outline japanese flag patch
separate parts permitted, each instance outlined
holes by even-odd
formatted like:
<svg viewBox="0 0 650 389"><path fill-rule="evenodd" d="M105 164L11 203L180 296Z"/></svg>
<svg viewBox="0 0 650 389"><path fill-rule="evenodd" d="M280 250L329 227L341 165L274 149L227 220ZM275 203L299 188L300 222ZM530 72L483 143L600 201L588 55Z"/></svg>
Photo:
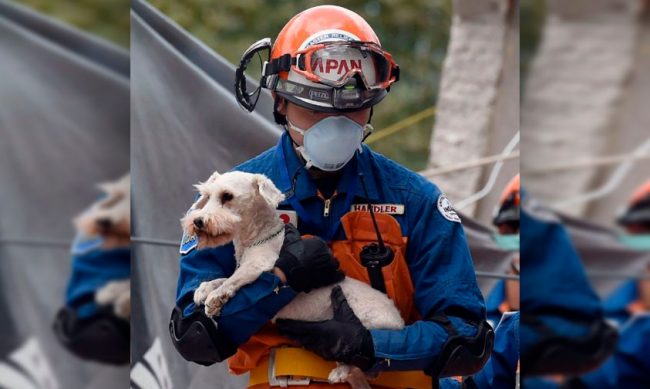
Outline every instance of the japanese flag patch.
<svg viewBox="0 0 650 389"><path fill-rule="evenodd" d="M298 220L296 211L290 210L276 210L276 215L282 220L284 224L290 223L297 228L298 224Z"/></svg>
<svg viewBox="0 0 650 389"><path fill-rule="evenodd" d="M448 199L445 194L440 194L437 201L437 207L441 215L446 219L450 221L460 223L461 220L451 203Z"/></svg>

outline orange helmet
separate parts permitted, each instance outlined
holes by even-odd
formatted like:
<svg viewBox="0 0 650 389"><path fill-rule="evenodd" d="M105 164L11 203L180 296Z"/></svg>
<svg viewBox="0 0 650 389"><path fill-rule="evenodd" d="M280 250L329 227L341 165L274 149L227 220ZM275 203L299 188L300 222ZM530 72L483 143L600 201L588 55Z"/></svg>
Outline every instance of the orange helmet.
<svg viewBox="0 0 650 389"><path fill-rule="evenodd" d="M626 209L618 219L618 223L624 226L628 226L634 224L641 224L650 225L650 180L648 180L634 191L629 201Z"/></svg>
<svg viewBox="0 0 650 389"><path fill-rule="evenodd" d="M352 111L372 107L385 97L391 85L399 79L399 66L393 61L392 56L381 48L380 42L370 25L360 15L339 6L325 5L308 9L293 17L280 32L263 67L261 85L293 103L310 109L327 112ZM253 45L245 53L240 66L247 65L252 55L263 48L270 46L270 39L267 38ZM239 100L240 95L245 96L245 85L241 94L241 77L243 70L238 70L238 78L236 85ZM250 99L242 104L246 109L253 110L247 104L251 103Z"/></svg>
<svg viewBox="0 0 650 389"><path fill-rule="evenodd" d="M507 185L502 193L498 207L496 210L493 220L493 224L497 226L507 223L512 225L518 228L520 217L520 204L521 200L520 189L520 175L518 174L513 177Z"/></svg>

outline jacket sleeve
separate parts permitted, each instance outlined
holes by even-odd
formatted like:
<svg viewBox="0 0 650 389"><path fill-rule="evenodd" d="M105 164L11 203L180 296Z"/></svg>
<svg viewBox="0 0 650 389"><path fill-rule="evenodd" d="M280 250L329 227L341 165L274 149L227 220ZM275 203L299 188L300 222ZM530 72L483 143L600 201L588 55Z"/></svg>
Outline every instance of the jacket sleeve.
<svg viewBox="0 0 650 389"><path fill-rule="evenodd" d="M421 190L411 193L406 205L408 232L407 261L415 290L414 299L417 310L423 319L407 326L401 330L371 330L377 363L373 370L421 370L430 371L448 360L448 346L462 344L464 339L486 343L484 339L475 339L486 336L479 334L479 326L485 326L486 314L484 300L478 287L470 253L461 223L453 209L438 205L442 195L434 185L427 182L421 182Z"/></svg>
<svg viewBox="0 0 650 389"><path fill-rule="evenodd" d="M219 316L215 318L220 332L228 339L237 345L244 343L275 315L279 310L290 302L298 294L289 287L281 285L280 279L271 273L264 273L253 283L245 286L227 302ZM180 257L180 270L177 287L177 297L176 304L183 312L184 318L198 309L192 301L194 291L202 282L220 278L228 278L234 271L236 265L233 244L216 248L195 249Z"/></svg>

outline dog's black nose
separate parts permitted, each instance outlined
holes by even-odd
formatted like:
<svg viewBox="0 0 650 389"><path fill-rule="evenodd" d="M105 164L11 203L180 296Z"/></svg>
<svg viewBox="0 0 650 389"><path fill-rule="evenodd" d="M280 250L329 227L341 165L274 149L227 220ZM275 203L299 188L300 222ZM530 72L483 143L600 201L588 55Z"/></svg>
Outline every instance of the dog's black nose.
<svg viewBox="0 0 650 389"><path fill-rule="evenodd" d="M105 230L110 228L112 225L112 223L110 219L104 218L103 219L99 219L97 220L97 224L100 228Z"/></svg>
<svg viewBox="0 0 650 389"><path fill-rule="evenodd" d="M198 218L194 219L193 223L196 228L201 229L204 227L204 223L202 218Z"/></svg>

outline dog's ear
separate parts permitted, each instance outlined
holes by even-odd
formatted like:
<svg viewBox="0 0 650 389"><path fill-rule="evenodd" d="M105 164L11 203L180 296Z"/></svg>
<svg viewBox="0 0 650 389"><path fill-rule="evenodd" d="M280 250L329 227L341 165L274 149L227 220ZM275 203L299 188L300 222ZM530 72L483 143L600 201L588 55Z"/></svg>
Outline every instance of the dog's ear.
<svg viewBox="0 0 650 389"><path fill-rule="evenodd" d="M260 195L271 207L275 208L280 202L284 200L284 196L280 190L274 185L272 181L265 176L261 174L255 174L253 184L257 189L257 190Z"/></svg>
<svg viewBox="0 0 650 389"><path fill-rule="evenodd" d="M220 175L221 174L217 171L216 171L212 173L212 174L205 183L211 183L215 181Z"/></svg>
<svg viewBox="0 0 650 389"><path fill-rule="evenodd" d="M108 194L112 193L114 190L115 184L112 182L103 182L96 184L96 186L101 192Z"/></svg>

